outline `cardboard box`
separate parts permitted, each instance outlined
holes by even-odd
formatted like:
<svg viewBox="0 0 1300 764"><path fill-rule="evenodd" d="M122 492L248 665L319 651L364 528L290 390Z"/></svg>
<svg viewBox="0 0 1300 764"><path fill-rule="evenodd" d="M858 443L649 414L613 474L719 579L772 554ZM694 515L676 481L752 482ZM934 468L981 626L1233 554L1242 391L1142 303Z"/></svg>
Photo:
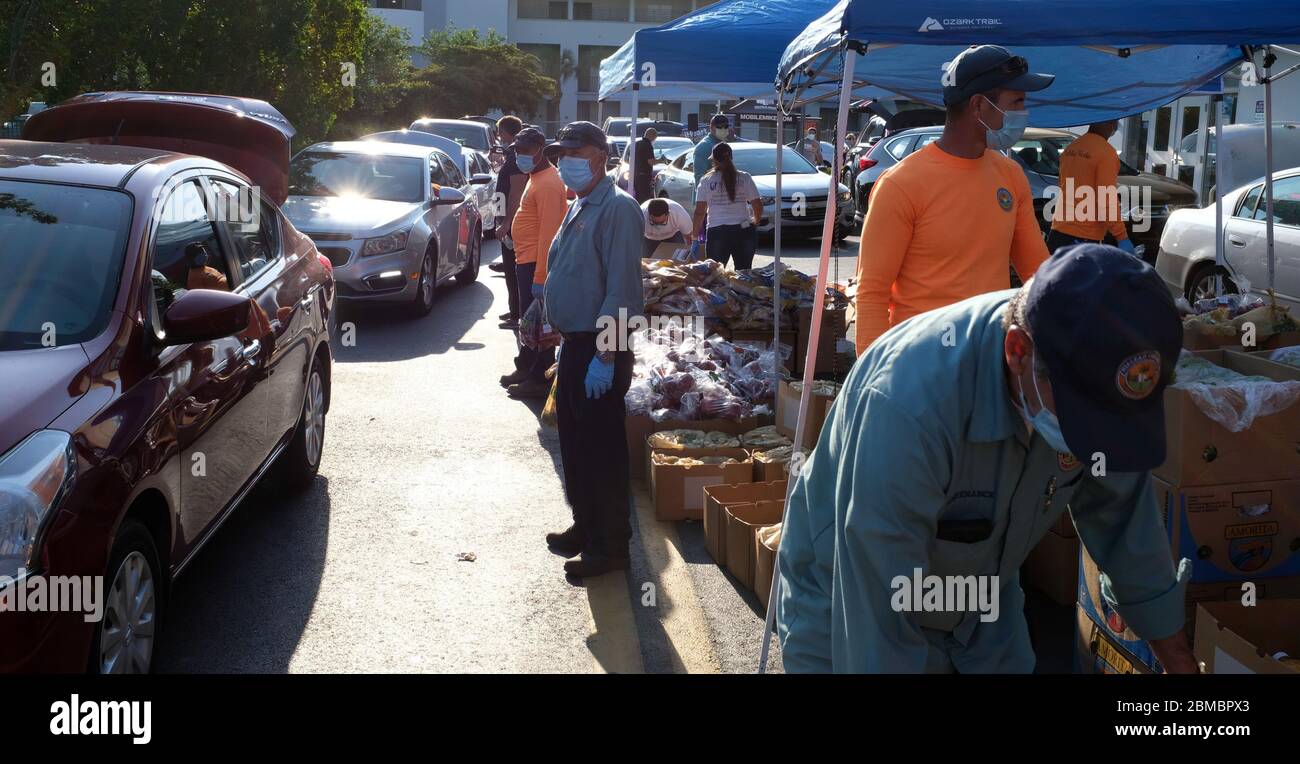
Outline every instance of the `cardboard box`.
<svg viewBox="0 0 1300 764"><path fill-rule="evenodd" d="M1099 568L1087 553L1086 548L1082 548L1078 560L1078 607L1082 614L1104 634L1108 643L1120 651L1120 655L1124 657L1137 668L1146 668L1136 673L1163 673L1163 670L1147 642L1139 637L1127 626L1122 617L1103 600L1100 590Z"/></svg>
<svg viewBox="0 0 1300 764"><path fill-rule="evenodd" d="M748 589L754 589L755 564L755 535L758 528L782 522L785 502L781 501L758 501L753 504L734 504L727 507L726 553L727 569Z"/></svg>
<svg viewBox="0 0 1300 764"><path fill-rule="evenodd" d="M1283 577L1300 577L1300 480L1271 481L1198 487L1176 487L1159 478L1152 479L1165 519L1175 559L1187 558L1193 562L1192 583L1240 582Z"/></svg>
<svg viewBox="0 0 1300 764"><path fill-rule="evenodd" d="M1208 674L1281 674L1300 675L1300 600L1283 600L1261 601L1248 607L1238 602L1203 603L1197 606L1194 648L1194 654ZM1286 663L1274 656L1283 653L1294 660Z"/></svg>
<svg viewBox="0 0 1300 764"><path fill-rule="evenodd" d="M842 367L843 360L837 352L837 340L845 337L848 323L845 308L828 308L823 309L821 330L819 336L814 373L821 374L844 373L848 371L848 367ZM798 334L796 354L800 363L799 367L792 372L801 377L808 353L813 307L800 308L797 314L796 330Z"/></svg>
<svg viewBox="0 0 1300 764"><path fill-rule="evenodd" d="M1241 335L1220 335L1195 331L1185 327L1183 334L1183 348L1193 351L1200 351L1220 349L1230 349L1242 351L1272 349L1300 344L1300 332L1284 332L1257 338L1256 346L1249 348L1241 346Z"/></svg>
<svg viewBox="0 0 1300 764"><path fill-rule="evenodd" d="M795 390L790 381L782 381L778 387L776 405L776 426L779 432L794 441L798 418L798 413L801 394ZM803 442L804 448L811 448L815 446L835 399L813 394L810 401Z"/></svg>
<svg viewBox="0 0 1300 764"><path fill-rule="evenodd" d="M750 417L739 420L728 420L716 419L685 421L681 420L669 420L657 422L647 415L629 415L624 418L628 444L630 477L634 479L648 479L646 471L647 439L650 434L664 430L687 429L707 431L719 431L738 436L751 430L775 423L772 415Z"/></svg>
<svg viewBox="0 0 1300 764"><path fill-rule="evenodd" d="M686 457L720 456L736 458L737 463L716 465L708 464L695 466L659 465L648 466L650 493L655 506L656 519L661 521L702 520L704 515L704 489L709 486L750 482L752 478L753 468L747 451L737 448L719 448L715 449L687 449L647 451L647 461L655 452Z"/></svg>
<svg viewBox="0 0 1300 764"><path fill-rule="evenodd" d="M1022 567L1021 576L1022 585L1031 586L1059 604L1076 605L1078 594L1077 582L1080 545L1078 537L1064 537L1050 530L1027 557Z"/></svg>
<svg viewBox="0 0 1300 764"><path fill-rule="evenodd" d="M706 547L713 558L719 565L726 565L726 510L728 506L744 504L751 505L759 501L784 501L788 487L785 480L771 482L760 482L710 486L704 489L705 496L704 525Z"/></svg>
<svg viewBox="0 0 1300 764"><path fill-rule="evenodd" d="M672 242L665 242L658 245L649 259L654 261L665 260L670 260L678 262L685 262L689 260L690 248L690 243L685 244Z"/></svg>
<svg viewBox="0 0 1300 764"><path fill-rule="evenodd" d="M1300 476L1300 403L1270 415L1256 418L1251 427L1239 433L1231 432L1202 412L1188 391L1170 387L1163 392L1166 423L1167 456L1165 462L1151 472L1169 483L1184 486L1197 486L1272 480ZM1241 353L1219 350L1196 353L1213 363L1249 375L1262 375L1279 381L1300 380L1300 370Z"/></svg>
<svg viewBox="0 0 1300 764"><path fill-rule="evenodd" d="M1114 640L1107 632L1092 621L1081 606L1076 606L1076 672L1084 674L1150 674L1155 673Z"/></svg>
<svg viewBox="0 0 1300 764"><path fill-rule="evenodd" d="M754 547L755 568L754 579L754 590L765 612L769 603L778 547L763 543L756 531Z"/></svg>
<svg viewBox="0 0 1300 764"><path fill-rule="evenodd" d="M785 481L788 477L787 468L789 462L764 462L752 457L755 449L750 449L751 457L753 462L753 475L754 482L764 483L762 482Z"/></svg>

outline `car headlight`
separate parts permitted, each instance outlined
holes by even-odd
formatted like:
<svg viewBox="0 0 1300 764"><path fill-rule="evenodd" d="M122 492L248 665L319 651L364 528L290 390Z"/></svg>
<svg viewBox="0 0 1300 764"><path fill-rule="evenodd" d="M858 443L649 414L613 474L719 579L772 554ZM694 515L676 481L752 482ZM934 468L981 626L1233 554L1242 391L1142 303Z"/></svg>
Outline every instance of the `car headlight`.
<svg viewBox="0 0 1300 764"><path fill-rule="evenodd" d="M365 257L405 250L409 236L410 228L391 233L387 235L366 240L361 251L361 256Z"/></svg>
<svg viewBox="0 0 1300 764"><path fill-rule="evenodd" d="M75 461L71 437L68 433L52 430L42 430L31 435L0 458L0 576L16 577L21 569L32 569L40 535L50 514L72 485Z"/></svg>

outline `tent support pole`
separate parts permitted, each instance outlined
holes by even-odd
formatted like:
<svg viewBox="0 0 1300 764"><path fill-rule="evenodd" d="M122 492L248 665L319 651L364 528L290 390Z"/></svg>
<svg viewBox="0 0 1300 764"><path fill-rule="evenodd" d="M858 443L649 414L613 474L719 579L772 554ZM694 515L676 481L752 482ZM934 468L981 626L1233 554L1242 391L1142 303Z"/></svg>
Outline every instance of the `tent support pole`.
<svg viewBox="0 0 1300 764"><path fill-rule="evenodd" d="M637 122L639 111L639 98L640 82L633 82L632 91L629 141L628 156L628 191L635 199L636 170ZM617 177L615 183L617 187Z"/></svg>
<svg viewBox="0 0 1300 764"><path fill-rule="evenodd" d="M1269 72L1268 60L1272 51L1265 47L1265 76L1264 80L1265 122L1266 126L1265 139L1265 157L1266 161L1265 184L1266 206L1266 247L1268 267L1268 287L1271 292L1275 286L1274 217L1273 176L1274 172L1273 151L1273 138L1272 101L1271 92L1272 84Z"/></svg>
<svg viewBox="0 0 1300 764"><path fill-rule="evenodd" d="M1222 195L1217 188L1217 179L1222 171L1222 162L1226 156L1216 156L1217 167L1216 172L1215 215L1216 244L1215 253L1215 260L1217 268L1225 268L1225 262ZM1214 135L1216 142L1221 136L1222 96L1218 96L1214 101ZM1221 275L1215 275L1215 296L1221 296L1223 292L1223 280ZM1209 166L1209 149L1210 137L1206 135L1206 158L1203 173L1208 172Z"/></svg>
<svg viewBox="0 0 1300 764"><path fill-rule="evenodd" d="M598 113L597 115L599 124L603 125L604 117L604 99L597 100L598 106Z"/></svg>
<svg viewBox="0 0 1300 764"><path fill-rule="evenodd" d="M790 512L790 496L804 462L800 449L804 436L813 390L813 386L827 284L829 261L834 238L837 213L839 167L844 153L844 137L847 127L849 106L852 99L854 70L858 52L848 48L844 53L843 74L840 93L836 135L836 151L829 180L818 272L814 293L807 356L804 360L803 381L787 490L786 513ZM771 635L774 627L776 603L780 600L780 559L779 553L774 565L772 587L769 596L758 673L765 673L767 664Z"/></svg>
<svg viewBox="0 0 1300 764"><path fill-rule="evenodd" d="M774 265L773 269L774 285L773 301L774 305L774 366L779 367L781 358L780 349L781 280L782 268L781 256L782 252L783 182L783 158L785 117L778 105L776 119L775 195L773 204L774 226Z"/></svg>

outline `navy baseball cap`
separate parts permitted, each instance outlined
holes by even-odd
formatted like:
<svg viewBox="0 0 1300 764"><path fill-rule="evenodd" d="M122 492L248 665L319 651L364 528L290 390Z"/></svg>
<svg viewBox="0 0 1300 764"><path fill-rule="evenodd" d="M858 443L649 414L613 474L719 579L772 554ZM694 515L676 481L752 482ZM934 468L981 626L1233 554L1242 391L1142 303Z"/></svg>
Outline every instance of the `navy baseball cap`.
<svg viewBox="0 0 1300 764"><path fill-rule="evenodd" d="M556 136L556 140L546 147L548 151L558 149L576 149L590 146L609 151L605 133L595 124L585 121L575 121L560 129Z"/></svg>
<svg viewBox="0 0 1300 764"><path fill-rule="evenodd" d="M1182 344L1182 323L1169 291L1152 266L1111 245L1081 244L1059 249L1038 270L1029 285L1025 305L1026 327L1047 370L1064 439L1075 456L1085 462L1098 453L1105 454L1107 469L1122 472L1145 472L1163 463L1166 453L1163 390L1172 380Z"/></svg>
<svg viewBox="0 0 1300 764"><path fill-rule="evenodd" d="M532 127L524 127L516 136L512 145L521 148L533 151L546 144L546 136L539 130Z"/></svg>
<svg viewBox="0 0 1300 764"><path fill-rule="evenodd" d="M944 77L954 84L945 84L943 88L943 99L946 107L961 103L973 96L998 88L1018 91L1031 92L1045 89L1054 82L1055 75L1030 73L1027 60L1013 54L1005 48L997 45L980 45L969 48L957 56L949 65L949 69L956 67L951 77Z"/></svg>

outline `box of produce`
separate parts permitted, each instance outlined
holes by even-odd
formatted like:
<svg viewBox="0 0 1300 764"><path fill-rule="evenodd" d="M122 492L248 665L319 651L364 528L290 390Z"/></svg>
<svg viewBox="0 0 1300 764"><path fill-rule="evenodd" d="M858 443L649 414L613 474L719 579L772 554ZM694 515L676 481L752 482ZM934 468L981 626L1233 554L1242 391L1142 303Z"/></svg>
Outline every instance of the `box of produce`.
<svg viewBox="0 0 1300 764"><path fill-rule="evenodd" d="M661 521L702 520L704 513L704 489L710 486L751 482L753 470L748 452L739 448L699 448L694 449L654 450L649 452L647 471L651 496L654 503L656 518Z"/></svg>

